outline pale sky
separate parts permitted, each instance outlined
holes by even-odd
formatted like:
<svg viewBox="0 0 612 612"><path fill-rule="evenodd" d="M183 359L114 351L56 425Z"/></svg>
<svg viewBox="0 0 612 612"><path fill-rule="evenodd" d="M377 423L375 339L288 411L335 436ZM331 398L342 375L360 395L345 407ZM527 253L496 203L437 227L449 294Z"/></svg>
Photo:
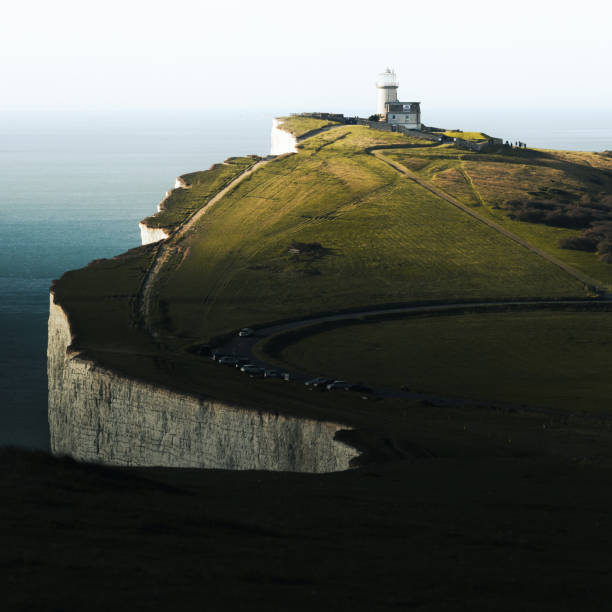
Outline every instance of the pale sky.
<svg viewBox="0 0 612 612"><path fill-rule="evenodd" d="M0 26L0 110L207 109L251 109L277 112L323 110L355 113L374 107L376 75L389 65L398 73L401 100L420 100L430 108L503 108L612 109L612 2L594 0L566 1L515 0L503 3L479 0L407 0L371 1L273 0L227 1L89 0L23 0L4 4Z"/></svg>

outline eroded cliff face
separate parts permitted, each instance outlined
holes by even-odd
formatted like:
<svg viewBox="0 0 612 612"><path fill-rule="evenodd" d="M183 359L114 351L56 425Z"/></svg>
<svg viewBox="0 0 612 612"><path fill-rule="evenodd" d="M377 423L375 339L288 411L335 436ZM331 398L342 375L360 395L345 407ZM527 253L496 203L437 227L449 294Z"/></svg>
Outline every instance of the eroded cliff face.
<svg viewBox="0 0 612 612"><path fill-rule="evenodd" d="M161 227L149 227L144 220L139 222L139 226L141 237L141 245L145 245L167 239L170 235L169 230ZM188 188L181 176L176 178L174 188L166 192L165 196L157 206L156 210L156 214L161 212L164 208L165 202L171 195L174 190Z"/></svg>
<svg viewBox="0 0 612 612"><path fill-rule="evenodd" d="M162 228L154 228L147 226L144 222L139 222L139 226L141 237L141 244L145 245L167 239L169 236L168 232Z"/></svg>
<svg viewBox="0 0 612 612"><path fill-rule="evenodd" d="M292 134L282 129L282 122L276 118L272 120L271 141L271 146L270 155L279 155L287 153L293 153L297 152L297 140Z"/></svg>
<svg viewBox="0 0 612 612"><path fill-rule="evenodd" d="M335 433L346 426L252 410L213 400L208 400L158 387L123 376L101 367L70 350L72 336L68 319L63 309L55 303L51 294L48 349L49 417L52 453L67 454L77 459L119 465L275 470L309 472L328 472L348 469L351 460L359 455L355 449L334 439Z"/></svg>

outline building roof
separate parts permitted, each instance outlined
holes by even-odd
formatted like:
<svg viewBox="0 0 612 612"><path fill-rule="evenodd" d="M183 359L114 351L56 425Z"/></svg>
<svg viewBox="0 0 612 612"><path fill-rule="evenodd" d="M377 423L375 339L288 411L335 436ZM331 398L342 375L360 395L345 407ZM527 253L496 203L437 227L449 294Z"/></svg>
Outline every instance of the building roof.
<svg viewBox="0 0 612 612"><path fill-rule="evenodd" d="M406 102L396 101L394 102L386 102L385 106L388 112L416 112L420 110L420 102Z"/></svg>

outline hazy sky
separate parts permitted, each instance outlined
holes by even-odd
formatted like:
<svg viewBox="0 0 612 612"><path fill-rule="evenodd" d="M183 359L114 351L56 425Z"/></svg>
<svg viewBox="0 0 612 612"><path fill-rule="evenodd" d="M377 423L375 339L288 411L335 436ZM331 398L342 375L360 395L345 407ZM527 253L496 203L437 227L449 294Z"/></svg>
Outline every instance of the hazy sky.
<svg viewBox="0 0 612 612"><path fill-rule="evenodd" d="M430 108L459 107L501 108L612 109L612 2L590 0L566 1L515 0L504 3L478 0L381 1L263 0L200 1L82 0L22 0L4 4L0 30L0 109L262 109L276 111L327 110L359 112L375 107L375 76L389 64L400 77L400 99L421 101Z"/></svg>

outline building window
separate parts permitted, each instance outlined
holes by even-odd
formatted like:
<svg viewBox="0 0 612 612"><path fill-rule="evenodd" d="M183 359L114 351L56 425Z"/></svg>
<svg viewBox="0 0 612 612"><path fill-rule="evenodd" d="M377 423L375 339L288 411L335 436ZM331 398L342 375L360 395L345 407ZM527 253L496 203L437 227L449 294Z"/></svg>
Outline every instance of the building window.
<svg viewBox="0 0 612 612"><path fill-rule="evenodd" d="M392 119L395 119L397 117L394 115L392 115Z"/></svg>

